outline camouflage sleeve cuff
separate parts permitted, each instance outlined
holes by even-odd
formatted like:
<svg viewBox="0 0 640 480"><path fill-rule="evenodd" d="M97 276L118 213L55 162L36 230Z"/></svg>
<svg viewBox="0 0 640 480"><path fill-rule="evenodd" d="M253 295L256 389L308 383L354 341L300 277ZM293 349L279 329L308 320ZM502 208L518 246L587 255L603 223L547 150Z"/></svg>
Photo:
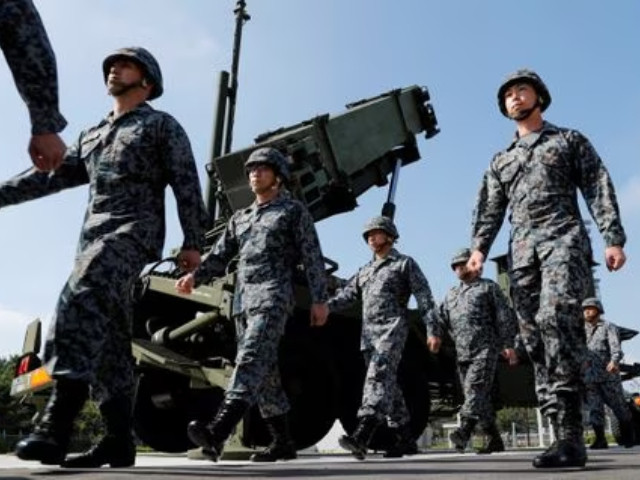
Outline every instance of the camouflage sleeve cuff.
<svg viewBox="0 0 640 480"><path fill-rule="evenodd" d="M197 250L202 254L204 247L204 239L196 235L191 236L187 236L185 237L181 248L184 250Z"/></svg>
<svg viewBox="0 0 640 480"><path fill-rule="evenodd" d="M31 131L32 135L38 135L61 132L66 127L67 122L57 109L49 110L51 109L43 109L31 108L30 112L32 127Z"/></svg>

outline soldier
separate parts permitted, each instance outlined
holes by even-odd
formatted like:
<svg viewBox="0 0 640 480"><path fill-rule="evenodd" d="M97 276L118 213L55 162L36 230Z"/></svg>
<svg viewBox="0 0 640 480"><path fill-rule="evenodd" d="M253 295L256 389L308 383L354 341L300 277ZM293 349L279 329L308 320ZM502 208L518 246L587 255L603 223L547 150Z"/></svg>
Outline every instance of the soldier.
<svg viewBox="0 0 640 480"><path fill-rule="evenodd" d="M28 107L31 123L31 137L28 148L33 163L39 170L51 170L57 168L62 162L66 147L58 133L62 131L67 123L58 108L58 92L56 60L45 29L37 10L31 0L3 0L0 4L0 46L6 58L16 83L17 89Z"/></svg>
<svg viewBox="0 0 640 480"><path fill-rule="evenodd" d="M498 90L497 100L501 112L517 124L516 138L506 149L496 154L484 176L473 217L472 228L473 250L469 263L470 269L479 271L501 226L508 206L512 226L509 245L509 264L514 306L520 324L521 336L534 366L537 396L542 413L557 427L557 441L532 462L538 468L584 466L586 462L581 411L583 384L581 365L586 345L580 307L582 300L593 293L592 254L589 237L578 206L577 193L579 188L606 243L605 257L607 267L615 272L625 264L624 246L626 238L621 222L615 192L608 172L590 142L579 131L558 127L543 120L542 114L552 102L549 91L538 75L530 70L519 70L507 77Z"/></svg>
<svg viewBox="0 0 640 480"><path fill-rule="evenodd" d="M619 364L623 356L621 349L619 332L617 327L601 318L604 311L601 301L594 297L589 297L582 302L587 342L587 357L585 367L586 400L590 423L595 433L595 441L590 445L590 449L607 449L608 445L604 432L604 404L608 405L618 420L623 445L627 448L633 447L633 435L631 427L632 417L631 412L625 400L620 374Z"/></svg>
<svg viewBox="0 0 640 480"><path fill-rule="evenodd" d="M89 200L73 270L60 295L45 348L45 360L49 362L56 383L42 417L32 434L18 443L16 453L22 460L38 460L45 464L62 464L65 458L74 420L88 396L91 386L106 425L106 436L89 452L65 462L66 467L97 467L107 463L114 467L131 466L135 461L135 447L132 436L133 360L131 352L132 287L145 265L161 257L165 234L164 189L170 184L176 197L184 238L179 260L184 269L193 269L199 264L207 218L195 164L187 135L175 119L167 113L155 110L146 102L160 96L163 91L161 71L154 57L145 48L133 47L118 50L103 61L103 73L108 92L113 98L113 110L99 123L81 133L77 142L69 148L61 166L53 172L47 173L32 169L0 185L0 206L16 204L89 183Z"/></svg>
<svg viewBox="0 0 640 480"><path fill-rule="evenodd" d="M312 300L311 313L311 326L322 326L326 321L328 311L325 303L327 296L323 257L312 217L302 203L292 198L285 187L290 177L287 160L278 150L271 148L258 148L252 152L245 164L245 170L256 199L251 206L235 212L215 246L205 257L201 267L177 280L176 287L179 292L189 295L193 288L215 276L224 276L228 263L239 254L233 310L238 341L236 365L215 419L207 425L197 420L188 425L188 435L193 442L203 448L203 452L215 462L221 454L224 444L249 407L256 402L272 436L272 443L263 451L252 455L251 460L257 462L296 459L296 448L290 434L287 414L290 408L287 397L282 387L278 364L278 346L295 303L293 276L300 260L304 267Z"/></svg>
<svg viewBox="0 0 640 480"><path fill-rule="evenodd" d="M407 409L397 381L397 371L409 330L407 311L410 295L414 295L427 328L429 348L436 352L440 344L436 309L428 282L414 258L399 253L393 246L399 236L395 224L388 217L374 217L364 226L363 237L374 254L374 258L360 269L328 302L330 312L343 310L361 300L363 322L361 338L361 348L367 369L361 405L357 414L359 421L353 434L339 438L340 445L351 452L357 459L364 460L368 445L375 431L384 419L392 414L396 420L405 419L402 424L393 425L396 441L386 456L399 458L412 441Z"/></svg>
<svg viewBox="0 0 640 480"><path fill-rule="evenodd" d="M439 308L439 317L443 324L443 330L450 333L456 348L458 371L465 399L460 411L462 425L449 436L458 451L463 452L476 424L480 425L486 436L486 444L476 452L486 454L505 450L504 445L496 424L495 411L492 399L493 386L496 373L498 357L501 353L512 365L517 359L514 348L517 326L515 316L499 285L492 280L481 278L477 272L469 270L466 265L472 252L466 248L456 253L451 260L451 266L461 283L451 288Z"/></svg>

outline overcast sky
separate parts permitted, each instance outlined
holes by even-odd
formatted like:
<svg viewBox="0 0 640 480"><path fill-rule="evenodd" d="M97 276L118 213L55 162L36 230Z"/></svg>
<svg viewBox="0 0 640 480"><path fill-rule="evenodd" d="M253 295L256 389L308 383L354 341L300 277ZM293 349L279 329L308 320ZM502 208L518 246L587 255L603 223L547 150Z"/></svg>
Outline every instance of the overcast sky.
<svg viewBox="0 0 640 480"><path fill-rule="evenodd" d="M234 148L249 146L256 135L324 113L340 113L347 103L413 84L428 86L442 132L432 140L418 140L423 160L404 169L400 177L396 218L401 237L397 248L419 260L438 301L455 281L448 262L454 250L469 243L470 219L481 177L493 154L510 142L514 125L500 115L496 105L496 90L505 74L525 66L537 70L550 89L554 101L545 116L553 123L578 129L592 141L613 177L629 242L626 248L629 263L615 275L597 268L607 319L638 329L637 303L640 271L640 115L640 28L640 2L629 0L611 2L540 0L534 2L454 0L247 0L251 19L244 28ZM152 106L169 112L182 123L190 137L204 187L212 127L215 87L219 70L230 69L235 0L42 0L36 1L57 54L62 110L69 123L62 136L72 143L82 129L100 122L112 105L104 90L101 60L119 46L146 46L162 64L166 91ZM0 211L0 356L20 352L25 324L36 316L48 320L71 267L87 197L87 187L80 188ZM359 209L318 224L325 255L340 262L340 275L347 277L370 257L359 231L366 220L379 212L387 191L379 188L361 197ZM0 180L14 175L31 165L26 150L29 127L25 108L17 94L5 63L0 61ZM166 251L182 242L172 196L168 193L169 217ZM623 344L628 356L640 362L640 338ZM490 256L506 251L506 223ZM594 251L601 262L604 249L600 235L594 232ZM486 265L485 276L494 277L492 265Z"/></svg>

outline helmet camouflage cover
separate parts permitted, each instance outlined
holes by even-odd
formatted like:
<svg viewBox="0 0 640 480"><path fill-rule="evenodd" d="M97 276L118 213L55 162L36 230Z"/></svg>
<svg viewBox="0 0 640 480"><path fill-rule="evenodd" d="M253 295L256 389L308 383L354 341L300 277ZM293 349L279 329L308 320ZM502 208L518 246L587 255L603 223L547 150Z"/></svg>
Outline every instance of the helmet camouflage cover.
<svg viewBox="0 0 640 480"><path fill-rule="evenodd" d="M594 297L587 297L582 303L582 308L584 309L588 307L592 307L597 308L600 313L600 314L604 314L604 310L603 306L601 302L598 298Z"/></svg>
<svg viewBox="0 0 640 480"><path fill-rule="evenodd" d="M515 84L520 83L526 83L532 86L536 92L539 98L539 103L540 109L543 113L547 109L551 102L551 97L548 89L538 74L531 70L527 69L520 69L508 75L503 81L498 90L497 99L500 110L503 115L507 117L509 116L506 109L504 95L509 88Z"/></svg>
<svg viewBox="0 0 640 480"><path fill-rule="evenodd" d="M369 233L374 230L382 230L394 239L394 240L400 237L397 229L395 225L391 219L387 217L383 216L376 216L369 220L365 225L363 231L363 237L366 243L367 242Z"/></svg>
<svg viewBox="0 0 640 480"><path fill-rule="evenodd" d="M114 62L118 60L127 60L135 62L143 70L145 77L153 86L150 94L148 100L156 99L163 94L163 82L160 67L157 61L149 51L141 47L125 47L117 50L105 58L102 65L104 80L106 84L109 72Z"/></svg>
<svg viewBox="0 0 640 480"><path fill-rule="evenodd" d="M262 147L253 151L245 163L245 172L248 172L250 168L255 165L262 164L270 166L278 176L282 177L285 181L289 181L290 177L289 164L286 157L277 149L270 147Z"/></svg>
<svg viewBox="0 0 640 480"><path fill-rule="evenodd" d="M462 248L455 253L452 258L450 264L452 268L459 264L466 263L471 256L471 252L469 248Z"/></svg>

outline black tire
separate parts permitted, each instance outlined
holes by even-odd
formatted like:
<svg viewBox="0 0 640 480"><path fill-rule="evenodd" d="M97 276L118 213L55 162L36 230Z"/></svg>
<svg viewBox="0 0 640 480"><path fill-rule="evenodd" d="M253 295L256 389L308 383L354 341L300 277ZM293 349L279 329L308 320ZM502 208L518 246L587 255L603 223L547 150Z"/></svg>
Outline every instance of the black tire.
<svg viewBox="0 0 640 480"><path fill-rule="evenodd" d="M425 429L429 419L431 403L429 381L427 365L428 359L428 352L419 335L412 329L407 340L401 361L398 370L398 382L403 393L406 405L410 415L410 425L413 434L416 439ZM343 428L347 434L353 433L357 424L357 411L361 402L365 371L365 367L360 352L354 353L352 349L345 348L342 354L342 364L340 369L342 390L340 414L339 418ZM369 446L372 450L388 450L396 440L387 425L380 425L376 431Z"/></svg>
<svg viewBox="0 0 640 480"><path fill-rule="evenodd" d="M199 390L189 389L189 378L168 371L157 369L144 369L139 375L134 412L134 432L140 441L154 450L171 453L181 453L195 447L187 436L187 426L190 421L195 419L209 420L213 417L223 397L223 390L219 388L214 388Z"/></svg>
<svg viewBox="0 0 640 480"><path fill-rule="evenodd" d="M304 449L316 444L328 433L335 421L337 414L337 378L331 357L330 335L327 330L309 327L309 312L305 310L296 310L294 316L289 320L280 348L280 370L283 387L288 398L291 408L288 414L292 437L298 449ZM249 447L268 445L271 440L264 421L261 417L256 405L245 418L245 425L242 443Z"/></svg>
<svg viewBox="0 0 640 480"><path fill-rule="evenodd" d="M621 446L622 438L620 427L620 423L615 415L611 415L610 417L612 434L616 443Z"/></svg>

